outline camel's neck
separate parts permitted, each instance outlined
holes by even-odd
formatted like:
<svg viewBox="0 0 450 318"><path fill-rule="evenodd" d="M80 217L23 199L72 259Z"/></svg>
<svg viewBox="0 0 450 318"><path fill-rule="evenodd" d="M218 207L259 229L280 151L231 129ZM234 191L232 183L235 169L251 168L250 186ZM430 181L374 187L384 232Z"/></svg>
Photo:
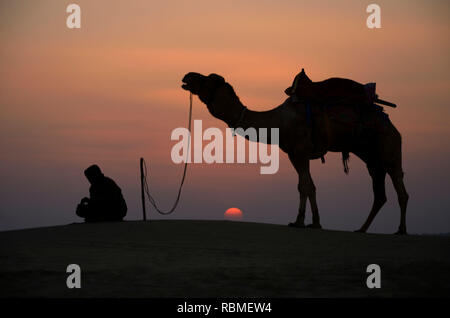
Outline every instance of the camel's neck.
<svg viewBox="0 0 450 318"><path fill-rule="evenodd" d="M241 127L244 129L250 128L252 127L256 129L265 128L280 128L280 113L279 108L277 108L267 111L253 111L246 108L241 114L240 121L238 118L237 127L231 127L236 128Z"/></svg>
<svg viewBox="0 0 450 318"><path fill-rule="evenodd" d="M222 120L231 128L241 128L245 130L253 127L256 131L258 140L261 141L260 136L261 129L265 129L270 136L271 128L281 128L281 109L278 107L268 111L252 111L242 104L237 96L232 96L228 98L219 98L214 101L211 106L211 110L228 110L222 113L218 111L217 115L212 112L215 117ZM270 143L270 137L268 142ZM237 131L238 135L239 131Z"/></svg>

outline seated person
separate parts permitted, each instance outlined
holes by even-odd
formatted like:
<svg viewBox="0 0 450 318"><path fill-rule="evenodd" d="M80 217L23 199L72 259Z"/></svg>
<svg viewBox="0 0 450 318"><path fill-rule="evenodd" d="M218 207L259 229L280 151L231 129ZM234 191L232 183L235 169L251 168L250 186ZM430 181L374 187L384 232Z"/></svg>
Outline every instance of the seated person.
<svg viewBox="0 0 450 318"><path fill-rule="evenodd" d="M105 176L97 165L92 165L83 172L91 185L89 190L90 194L90 198L84 197L77 207L76 214L85 219L86 222L111 221L121 221L127 213L127 206L122 194L120 187L111 179Z"/></svg>

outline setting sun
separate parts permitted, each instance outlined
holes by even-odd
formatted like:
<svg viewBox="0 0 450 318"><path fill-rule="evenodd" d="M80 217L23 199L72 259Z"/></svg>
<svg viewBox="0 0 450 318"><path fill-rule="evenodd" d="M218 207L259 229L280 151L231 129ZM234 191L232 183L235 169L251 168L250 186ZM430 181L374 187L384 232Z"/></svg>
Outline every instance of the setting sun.
<svg viewBox="0 0 450 318"><path fill-rule="evenodd" d="M228 220L241 220L243 219L243 215L242 211L238 208L232 207L234 208L229 208L224 214L224 218Z"/></svg>

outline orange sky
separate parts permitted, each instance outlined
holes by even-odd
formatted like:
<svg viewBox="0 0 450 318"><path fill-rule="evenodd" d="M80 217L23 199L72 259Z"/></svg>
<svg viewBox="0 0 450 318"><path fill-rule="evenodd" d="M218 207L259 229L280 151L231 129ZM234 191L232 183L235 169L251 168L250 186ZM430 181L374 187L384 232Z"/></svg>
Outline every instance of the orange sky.
<svg viewBox="0 0 450 318"><path fill-rule="evenodd" d="M450 204L447 194L450 182L442 175L448 175L449 144L450 52L448 15L450 6L447 1L377 1L382 10L382 29L370 30L365 26L367 2L358 1L75 1L82 9L82 29L67 30L65 8L71 1L3 1L0 5L0 123L1 197L5 202L0 215L3 228L11 228L74 221L73 207L88 190L81 170L95 161L122 186L130 206L129 219L138 218L140 214L137 190L137 164L140 156L145 156L154 170L150 182L163 204L169 205L182 167L170 163L170 131L187 123L188 94L179 87L182 76L189 71L221 74L232 84L244 103L254 110L270 109L285 100L284 90L303 66L314 82L335 76L351 78L360 82L376 82L379 95L400 105L397 109L387 109L391 119L404 137L405 168L413 197L415 193L418 201L409 211L416 231L450 231L448 217L443 212ZM279 174L271 177L259 175L259 167L246 165L195 166L189 171L186 192L194 196L207 192L218 199L200 207L187 199L177 216L181 218L221 218L224 210L232 206L245 208L247 220L286 223L294 218L297 208L296 176L283 155ZM319 190L319 205L325 224L332 228L358 226L366 216L371 203L370 183L362 164L356 159L351 161L352 174L348 177L343 176L337 155L330 155L326 166L313 163L313 173ZM374 225L378 231L388 231L396 226L398 213L392 189L388 188L392 205L385 207L389 215ZM212 117L196 98L194 106L194 119L203 119L204 126L226 127L223 123ZM348 189L364 192L363 200L355 206L345 206L351 199L352 193L342 193L342 198L334 193L343 181ZM285 189L282 201L252 202L264 193L277 193L281 185ZM423 226L421 208L432 206L433 224ZM342 221L332 209L338 203L341 210L360 208L359 212L345 214ZM246 199L237 185L255 188ZM44 216L29 215L37 208ZM29 199L17 205L17 201L24 195ZM62 192L60 184L68 186Z"/></svg>

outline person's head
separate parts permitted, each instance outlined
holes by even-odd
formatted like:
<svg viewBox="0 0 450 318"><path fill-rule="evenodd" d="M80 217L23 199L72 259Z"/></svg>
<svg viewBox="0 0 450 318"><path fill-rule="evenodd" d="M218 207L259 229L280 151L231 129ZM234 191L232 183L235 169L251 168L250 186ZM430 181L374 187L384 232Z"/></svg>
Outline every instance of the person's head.
<svg viewBox="0 0 450 318"><path fill-rule="evenodd" d="M85 170L84 173L86 177L91 184L93 184L102 179L104 176L101 170L98 165L94 164L95 165L92 165Z"/></svg>

